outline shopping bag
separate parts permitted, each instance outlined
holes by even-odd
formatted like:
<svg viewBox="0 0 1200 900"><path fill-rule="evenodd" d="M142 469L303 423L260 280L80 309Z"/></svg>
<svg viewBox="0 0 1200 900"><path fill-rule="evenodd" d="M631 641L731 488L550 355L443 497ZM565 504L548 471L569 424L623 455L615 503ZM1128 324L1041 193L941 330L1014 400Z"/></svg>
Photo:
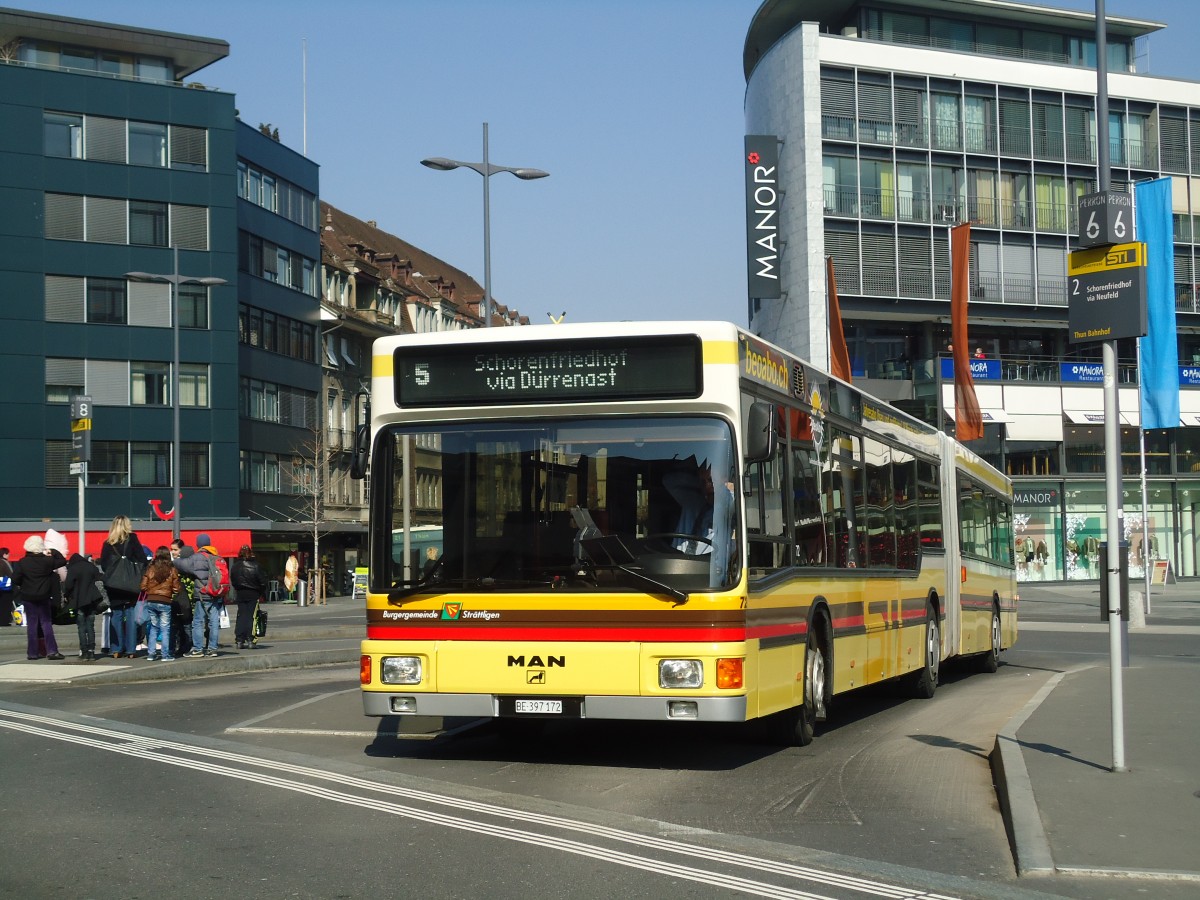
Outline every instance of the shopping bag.
<svg viewBox="0 0 1200 900"><path fill-rule="evenodd" d="M27 626L23 603L14 606L12 614L13 624L19 626Z"/></svg>
<svg viewBox="0 0 1200 900"><path fill-rule="evenodd" d="M148 617L147 603L145 599L139 599L136 604L135 608L134 617L135 624L139 626L146 624Z"/></svg>
<svg viewBox="0 0 1200 900"><path fill-rule="evenodd" d="M230 628L230 618L227 609L222 605L219 615L219 628Z"/></svg>
<svg viewBox="0 0 1200 900"><path fill-rule="evenodd" d="M256 638L265 636L267 632L268 612L260 607L256 607L254 622L253 634Z"/></svg>
<svg viewBox="0 0 1200 900"><path fill-rule="evenodd" d="M121 555L114 563L109 566L109 570L102 575L102 579L107 588L133 594L139 593L141 589L142 570L133 560Z"/></svg>

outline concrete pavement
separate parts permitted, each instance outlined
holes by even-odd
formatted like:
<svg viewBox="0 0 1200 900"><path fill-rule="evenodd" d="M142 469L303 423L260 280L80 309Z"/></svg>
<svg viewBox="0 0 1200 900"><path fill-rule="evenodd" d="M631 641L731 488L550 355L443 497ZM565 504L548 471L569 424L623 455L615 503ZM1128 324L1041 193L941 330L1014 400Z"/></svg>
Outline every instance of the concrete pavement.
<svg viewBox="0 0 1200 900"><path fill-rule="evenodd" d="M26 629L16 627L0 628L0 687L7 683L106 683L187 678L284 667L298 667L336 664L357 665L359 646L365 634L365 614L362 602L343 596L330 598L326 605L300 607L283 603L268 603L268 634L259 640L257 649L239 650L234 647L233 629L222 629L217 658L181 658L171 662L152 662L140 657L118 660L109 656L87 664L79 659L77 630L74 625L55 626L54 632L65 661L28 661ZM236 617L236 611L230 608L231 617Z"/></svg>
<svg viewBox="0 0 1200 900"><path fill-rule="evenodd" d="M1200 749L1195 743L1200 730L1200 583L1154 585L1145 627L1130 627L1131 665L1121 669L1125 771L1113 772L1112 672L1108 663L1079 665L1053 675L1034 698L1000 732L992 758L998 794L1008 826L1018 872L1024 876L1066 875L1134 879L1152 894L1154 882L1192 883L1200 896ZM1098 648L1107 653L1108 625L1100 622L1098 588L1094 585L1021 585L1021 629L1096 633ZM1141 634L1171 634L1195 637L1195 651L1177 658L1138 652Z"/></svg>
<svg viewBox="0 0 1200 900"><path fill-rule="evenodd" d="M1138 633L1195 635L1200 649L1200 583L1191 583L1155 587L1145 628L1131 630L1136 665L1122 670L1125 716L1126 772L1111 772L1111 674L1107 664L1078 666L1052 675L1036 696L999 733L992 758L999 800L1008 827L1018 873L1025 876L1080 875L1194 883L1200 894L1200 749L1194 745L1200 719L1200 668L1195 653L1180 659L1137 654ZM240 651L225 645L216 659L182 659L169 663L107 658L90 664L78 660L75 627L62 625L55 630L65 662L27 661L24 628L0 628L0 683L60 682L85 684L188 678L272 668L356 664L366 624L362 604L349 597L333 597L326 606L268 605L269 628L258 649ZM1105 648L1107 626L1099 621L1099 599L1096 584L1025 584L1021 585L1021 627L1027 631L1095 632ZM222 639L232 644L232 631L222 631Z"/></svg>

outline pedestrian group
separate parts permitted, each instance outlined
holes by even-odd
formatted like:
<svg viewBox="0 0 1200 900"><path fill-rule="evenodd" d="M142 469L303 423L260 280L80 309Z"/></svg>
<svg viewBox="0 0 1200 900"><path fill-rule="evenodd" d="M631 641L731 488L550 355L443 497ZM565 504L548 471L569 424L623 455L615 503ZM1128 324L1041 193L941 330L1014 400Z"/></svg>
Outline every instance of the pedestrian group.
<svg viewBox="0 0 1200 900"><path fill-rule="evenodd" d="M74 612L82 661L90 662L111 651L114 658L139 658L144 647L146 661L172 661L179 657L217 657L220 627L227 622L226 601L236 604L235 643L240 650L254 648L267 614L259 608L267 593L267 580L249 545L243 545L230 568L205 533L197 535L195 548L178 539L153 551L143 546L127 515L114 516L98 560L76 552L67 557L67 539L54 529L25 539L23 558L10 562L8 548L0 547L0 626L26 625L28 660L63 660L53 630L54 610L65 606ZM296 558L292 553L286 575L295 578ZM96 646L96 620L101 619L101 647Z"/></svg>

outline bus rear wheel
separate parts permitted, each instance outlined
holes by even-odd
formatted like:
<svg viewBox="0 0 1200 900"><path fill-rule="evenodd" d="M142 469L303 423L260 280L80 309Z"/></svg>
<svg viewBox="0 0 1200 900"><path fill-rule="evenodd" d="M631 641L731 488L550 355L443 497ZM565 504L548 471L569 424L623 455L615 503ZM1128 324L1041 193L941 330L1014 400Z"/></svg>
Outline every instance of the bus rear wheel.
<svg viewBox="0 0 1200 900"><path fill-rule="evenodd" d="M998 609L993 606L991 620L990 649L977 658L977 666L979 671L985 673L994 673L998 670L999 658L1002 648L1002 635L1000 617Z"/></svg>
<svg viewBox="0 0 1200 900"><path fill-rule="evenodd" d="M939 621L932 603L926 603L926 620L922 667L914 675L912 679L913 692L919 699L932 699L938 684L941 650Z"/></svg>

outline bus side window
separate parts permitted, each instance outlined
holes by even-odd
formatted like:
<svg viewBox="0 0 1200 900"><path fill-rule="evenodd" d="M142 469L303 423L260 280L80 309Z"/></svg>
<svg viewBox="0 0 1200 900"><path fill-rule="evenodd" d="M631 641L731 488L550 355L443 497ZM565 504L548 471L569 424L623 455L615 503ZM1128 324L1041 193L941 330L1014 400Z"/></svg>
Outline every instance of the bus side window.
<svg viewBox="0 0 1200 900"><path fill-rule="evenodd" d="M791 471L793 514L794 520L795 564L801 566L820 566L825 564L826 545L820 502L820 475L819 462L810 442L808 446L793 443L791 451Z"/></svg>
<svg viewBox="0 0 1200 900"><path fill-rule="evenodd" d="M773 459L747 465L749 488L746 498L746 523L750 577L760 577L772 570L790 565L791 552L786 537L785 513L786 509L785 482L783 477L785 444L779 442Z"/></svg>
<svg viewBox="0 0 1200 900"><path fill-rule="evenodd" d="M916 474L917 464L915 458L901 451L893 450L893 483L895 500L897 551L897 566L902 569L912 570L917 568L920 550L920 520L917 507Z"/></svg>
<svg viewBox="0 0 1200 900"><path fill-rule="evenodd" d="M922 549L942 549L944 546L940 491L938 480L938 469L934 464L918 460L918 483L917 494L920 517L920 541Z"/></svg>

